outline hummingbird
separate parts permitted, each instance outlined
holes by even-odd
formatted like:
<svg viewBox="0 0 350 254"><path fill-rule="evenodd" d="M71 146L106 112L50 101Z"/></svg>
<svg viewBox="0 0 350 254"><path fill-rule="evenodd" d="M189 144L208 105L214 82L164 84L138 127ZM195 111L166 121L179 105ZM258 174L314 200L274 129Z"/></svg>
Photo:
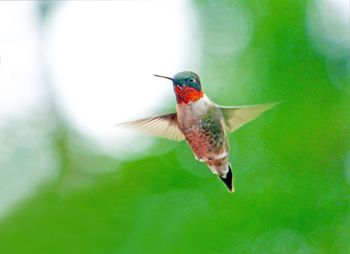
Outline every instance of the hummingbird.
<svg viewBox="0 0 350 254"><path fill-rule="evenodd" d="M213 174L217 175L227 188L229 192L234 192L233 177L229 156L228 134L235 131L244 125L260 116L264 112L274 107L278 102L245 106L220 106L211 101L203 92L200 78L196 73L189 71L183 71L172 77L157 75L154 76L171 80L176 99L176 112L151 117L119 124L128 127L133 127L141 130L151 135L177 141L186 140L194 155L195 159L206 164Z"/></svg>

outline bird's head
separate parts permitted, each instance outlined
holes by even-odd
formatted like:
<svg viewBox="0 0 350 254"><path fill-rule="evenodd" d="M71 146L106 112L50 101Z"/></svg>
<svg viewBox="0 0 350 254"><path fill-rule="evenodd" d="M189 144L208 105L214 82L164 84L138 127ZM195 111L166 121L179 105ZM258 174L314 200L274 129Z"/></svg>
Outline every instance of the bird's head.
<svg viewBox="0 0 350 254"><path fill-rule="evenodd" d="M167 77L167 76L155 75L156 77L160 77L172 80L173 84L173 86L177 101L177 103L183 103L187 104L191 102L194 102L198 100L203 97L203 94L200 79L198 75L196 73L188 71L184 71L184 72L177 73L173 78Z"/></svg>

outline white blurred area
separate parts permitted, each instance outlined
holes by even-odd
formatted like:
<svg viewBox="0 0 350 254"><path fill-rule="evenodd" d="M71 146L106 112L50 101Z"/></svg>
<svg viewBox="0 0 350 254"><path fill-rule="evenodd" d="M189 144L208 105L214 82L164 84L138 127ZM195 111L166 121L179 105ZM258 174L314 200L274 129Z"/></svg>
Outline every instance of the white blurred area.
<svg viewBox="0 0 350 254"><path fill-rule="evenodd" d="M350 55L350 0L315 0L310 2L307 17L307 29L311 36L312 40L311 42L315 49L321 54L327 57L336 58L342 58Z"/></svg>
<svg viewBox="0 0 350 254"><path fill-rule="evenodd" d="M37 8L30 2L0 2L0 56L1 60L0 69L0 218L4 216L17 202L32 195L39 184L53 177L57 171L57 161L51 145L49 136L52 129L51 123L42 123L43 101L46 96L46 91L40 57L41 43L40 45L39 22Z"/></svg>
<svg viewBox="0 0 350 254"><path fill-rule="evenodd" d="M309 2L307 13L307 18L306 27L310 37L310 43L317 53L327 58L326 66L330 82L335 87L342 92L346 92L350 91L350 85L347 80L350 73L350 0L314 0Z"/></svg>
<svg viewBox="0 0 350 254"><path fill-rule="evenodd" d="M89 2L71 1L63 4L50 18L46 27L47 44L46 59L54 87L54 91L62 111L69 121L84 135L93 140L103 151L122 159L126 152L134 154L138 152L143 153L151 139L136 132L122 129L112 126L118 123L133 120L161 113L161 105L175 104L171 82L154 77L153 74L161 74L171 76L182 70L192 70L196 68L200 40L197 33L195 14L188 1L93 1Z"/></svg>
<svg viewBox="0 0 350 254"><path fill-rule="evenodd" d="M45 91L39 57L40 46L38 26L39 22L36 10L32 3L8 2L0 2L0 127L9 120L20 117L24 114L29 113L38 103L43 96Z"/></svg>
<svg viewBox="0 0 350 254"><path fill-rule="evenodd" d="M55 128L54 123L46 121L45 114L50 113L48 100L53 100L56 109L78 133L90 140L93 149L121 158L127 153L134 155L143 153L154 139L139 134L114 127L116 123L160 113L163 107L175 104L171 83L166 80L153 77L153 74L173 75L177 72L187 69L196 70L200 48L194 10L187 0L180 1L63 1L57 2L44 21L40 20L39 2L0 2L0 176L0 218L4 216L16 203L24 198L32 195L40 184L55 177L60 166L52 146L52 132Z"/></svg>

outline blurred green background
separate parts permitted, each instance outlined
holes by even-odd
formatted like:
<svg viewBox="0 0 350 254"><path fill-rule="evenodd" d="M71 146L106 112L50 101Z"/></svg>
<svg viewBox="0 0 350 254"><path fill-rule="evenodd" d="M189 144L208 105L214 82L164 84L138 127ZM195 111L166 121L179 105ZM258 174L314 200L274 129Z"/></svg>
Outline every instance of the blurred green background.
<svg viewBox="0 0 350 254"><path fill-rule="evenodd" d="M35 154L47 149L56 155L58 169L49 180L41 181L37 190L19 201L0 219L0 254L32 253L239 253L350 253L350 91L349 14L344 20L339 10L349 8L348 1L265 0L261 1L197 1L192 2L199 28L199 36L189 39L197 40L200 47L199 71L205 91L212 100L223 105L251 104L282 100L282 104L230 136L231 159L235 177L236 193L229 194L221 182L209 172L206 166L196 161L185 142L177 143L159 139L142 156L118 159L91 149L92 143L70 125L49 93L46 107L41 108L40 114L31 113L15 121L4 123L0 126L4 162L0 171L5 171L13 164L25 175L29 167L46 164L42 161L35 162ZM40 18L39 27L45 26L46 19L65 3L33 2ZM26 145L27 135L44 137L46 141L42 147ZM175 99L168 99L158 111L174 110ZM15 186L11 192L2 191L3 196L9 197L17 191ZM44 167L38 174L45 174L53 169ZM13 147L11 154L5 152L4 147ZM192 51L184 53L191 59Z"/></svg>

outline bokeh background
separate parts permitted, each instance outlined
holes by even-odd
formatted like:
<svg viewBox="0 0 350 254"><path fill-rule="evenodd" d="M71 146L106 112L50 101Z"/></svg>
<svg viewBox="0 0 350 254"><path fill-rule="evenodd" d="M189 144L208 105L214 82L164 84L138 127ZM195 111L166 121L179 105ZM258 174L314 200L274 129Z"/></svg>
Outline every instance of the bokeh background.
<svg viewBox="0 0 350 254"><path fill-rule="evenodd" d="M254 253L350 253L350 38L349 1L344 0L180 1L48 1L0 2L0 254L31 253ZM186 144L153 138L137 132L116 128L115 123L175 110L175 101L170 82L152 77L156 74L171 75L184 70L192 70L200 74L205 92L216 102L223 105L253 104L281 100L282 104L230 136L231 157L236 183L236 193L229 194L222 183L202 164L196 161Z"/></svg>

